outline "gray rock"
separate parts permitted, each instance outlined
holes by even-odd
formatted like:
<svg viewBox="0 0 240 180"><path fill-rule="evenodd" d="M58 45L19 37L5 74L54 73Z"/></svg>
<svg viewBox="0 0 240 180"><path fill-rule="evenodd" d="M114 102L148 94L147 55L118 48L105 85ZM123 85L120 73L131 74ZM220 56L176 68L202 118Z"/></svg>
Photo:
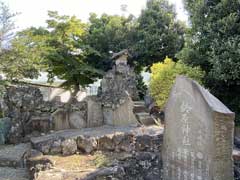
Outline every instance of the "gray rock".
<svg viewBox="0 0 240 180"><path fill-rule="evenodd" d="M96 139L93 137L89 137L79 136L77 139L77 145L80 150L87 153L90 153L97 149L97 144L98 146Z"/></svg>
<svg viewBox="0 0 240 180"><path fill-rule="evenodd" d="M21 168L25 166L25 163L26 157L29 153L31 148L30 144L17 144L19 145L14 145L0 146L0 166L4 167L8 166L9 167L15 167L13 168L19 167Z"/></svg>
<svg viewBox="0 0 240 180"><path fill-rule="evenodd" d="M133 151L135 147L134 146L134 141L135 139L133 134L129 133L122 133L118 134L115 134L112 139L113 139L113 141L115 145L115 150L118 151L131 152Z"/></svg>
<svg viewBox="0 0 240 180"><path fill-rule="evenodd" d="M6 143L7 137L10 131L12 125L11 120L11 119L6 117L4 118L0 118L0 145L2 145Z"/></svg>
<svg viewBox="0 0 240 180"><path fill-rule="evenodd" d="M19 168L18 169L6 167L0 167L0 180L29 180L29 175L27 169Z"/></svg>
<svg viewBox="0 0 240 180"><path fill-rule="evenodd" d="M87 127L87 123L83 113L85 113L80 111L76 111L74 112L70 112L69 115L69 124L70 128L74 129L78 129L85 128Z"/></svg>
<svg viewBox="0 0 240 180"><path fill-rule="evenodd" d="M72 155L76 153L77 151L77 144L75 140L73 139L67 139L61 142L63 143L61 144L62 148L62 154L65 155Z"/></svg>
<svg viewBox="0 0 240 180"><path fill-rule="evenodd" d="M35 149L31 149L28 155L28 158L32 158L39 157L43 155L43 153Z"/></svg>
<svg viewBox="0 0 240 180"><path fill-rule="evenodd" d="M51 135L47 135L38 137L33 137L31 138L31 142L33 146L33 148L34 148L39 151L43 153L44 154L48 154L50 151L51 147L54 142L54 141L58 141L59 139L60 138L53 135L49 134Z"/></svg>
<svg viewBox="0 0 240 180"><path fill-rule="evenodd" d="M152 144L152 137L148 135L143 135L141 136L137 136L136 138L136 142L135 147L136 145L136 151L149 151L153 150L151 149L153 145Z"/></svg>
<svg viewBox="0 0 240 180"><path fill-rule="evenodd" d="M113 150L115 149L115 145L113 141L113 135L106 135L104 136L99 138L98 142L98 146L100 150L114 151Z"/></svg>
<svg viewBox="0 0 240 180"><path fill-rule="evenodd" d="M141 151L145 150L147 151L158 152L162 144L163 139L162 137L163 129L159 127L154 126L146 127L124 126L120 127L102 126L104 127L93 128L75 129L56 131L51 134L46 135L38 137L32 137L31 142L34 148L46 154L51 153L51 148L55 141L60 141L68 139L73 139L77 141L78 148L83 151L91 152L97 149L108 151L123 151L127 152L134 151ZM143 147L139 148L139 143L145 143L147 141ZM147 138L144 137L147 136ZM143 138L143 140L140 139Z"/></svg>
<svg viewBox="0 0 240 180"><path fill-rule="evenodd" d="M51 144L50 153L53 154L61 154L62 151L61 140L56 140L58 141L54 141L52 145Z"/></svg>

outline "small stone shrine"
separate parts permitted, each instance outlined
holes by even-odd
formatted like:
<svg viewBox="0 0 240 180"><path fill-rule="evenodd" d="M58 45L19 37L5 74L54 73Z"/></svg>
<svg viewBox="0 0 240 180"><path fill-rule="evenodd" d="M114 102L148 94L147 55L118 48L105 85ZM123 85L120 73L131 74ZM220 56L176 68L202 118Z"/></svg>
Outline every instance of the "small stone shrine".
<svg viewBox="0 0 240 180"><path fill-rule="evenodd" d="M164 137L163 160L163 174L164 180L233 180L233 170L232 153L233 141L234 119L234 113L232 112L222 103L215 97L197 83L183 76L179 76L176 80L167 103L165 111L165 128Z"/></svg>
<svg viewBox="0 0 240 180"><path fill-rule="evenodd" d="M102 80L98 95L102 104L103 116L104 120L104 124L111 125L125 125L135 123L137 122L136 118L133 112L133 107L134 105L132 100L137 100L139 99L138 95L138 91L136 85L136 76L133 69L127 64L127 59L129 55L128 50L124 50L120 52L113 54L112 58L115 62L115 64L111 70L106 73Z"/></svg>

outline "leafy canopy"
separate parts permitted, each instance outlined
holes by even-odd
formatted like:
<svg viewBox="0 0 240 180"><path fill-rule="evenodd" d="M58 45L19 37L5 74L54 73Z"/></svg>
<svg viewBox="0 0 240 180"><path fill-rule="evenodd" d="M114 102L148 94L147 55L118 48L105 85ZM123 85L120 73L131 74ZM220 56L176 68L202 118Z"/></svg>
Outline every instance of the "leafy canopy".
<svg viewBox="0 0 240 180"><path fill-rule="evenodd" d="M92 13L90 16L88 26L88 31L84 42L86 46L85 45L87 52L86 59L88 63L97 68L101 69L105 71L112 67L113 62L111 60L112 52L118 52L124 49L131 47L133 41L131 36L135 25L135 18L131 15L127 18L122 16L114 15L110 15L104 14L98 18L96 14Z"/></svg>
<svg viewBox="0 0 240 180"><path fill-rule="evenodd" d="M167 0L148 0L147 2L146 9L143 9L140 16L137 20L136 32L135 42L133 46L133 50L137 56L136 65L141 68L146 66L148 67L159 60L163 60L167 56L174 59L176 53L182 49L184 42L184 37L183 39L185 28L184 24L176 19L176 13L173 5L170 5Z"/></svg>
<svg viewBox="0 0 240 180"><path fill-rule="evenodd" d="M87 31L87 26L74 16L71 17L67 16L59 16L57 12L50 11L49 14L50 19L47 20L48 26L48 37L45 44L49 49L46 55L46 63L48 67L47 70L49 74L49 78L51 79L56 76L67 81L62 85L69 87L78 88L80 84L83 87L89 84L94 82L97 77L102 73L91 66L85 61L85 57L83 52L84 48L83 40Z"/></svg>
<svg viewBox="0 0 240 180"><path fill-rule="evenodd" d="M10 40L13 35L12 29L13 30L14 28L14 18L17 14L16 13L12 13L7 5L2 1L0 1L0 46L1 50L8 45L8 41Z"/></svg>
<svg viewBox="0 0 240 180"><path fill-rule="evenodd" d="M185 75L199 82L201 82L203 77L204 77L204 72L198 67L192 67L188 66L182 62L181 61L175 62L171 59L167 57L166 57L163 62L156 63L151 66L151 72L150 89L150 93L155 100L158 106L162 108L163 108L168 98L171 88L174 83L175 79L177 75Z"/></svg>
<svg viewBox="0 0 240 180"><path fill-rule="evenodd" d="M17 33L15 37L11 42L11 48L3 49L0 55L0 71L3 72L8 80L15 81L24 78L31 78L31 79L39 77L39 70L43 70L45 66L43 64L45 60L43 55L47 50L44 43L44 35L49 32L41 28L37 29L35 28L31 28Z"/></svg>
<svg viewBox="0 0 240 180"><path fill-rule="evenodd" d="M205 84L212 92L234 111L240 114L240 100L239 96L240 92L240 15L239 11L240 5L240 0L207 0L184 0L185 6L190 16L191 26L188 33L185 46L183 50L179 55L180 59L189 64L196 66L201 66L202 69L206 71Z"/></svg>
<svg viewBox="0 0 240 180"><path fill-rule="evenodd" d="M150 67L158 59L163 59L167 56L174 58L176 53L182 48L184 40L183 38L185 29L183 24L176 19L176 14L174 8L165 0L148 0L146 8L142 12L139 18L132 16L126 17L114 15L115 16L104 14L99 17L93 13L90 16L88 23L84 23L79 19L74 16L62 16L54 11L49 11L49 17L47 21L48 28L30 28L18 33L11 46L1 57L3 64L1 71L7 74L8 79L18 80L24 77L35 78L39 75L39 71L45 71L49 73L49 80L52 82L55 76L66 81L63 85L70 88L78 88L80 84L83 87L102 77L103 71L107 71L113 64L111 57L111 52L117 52L123 49L129 49L133 56L129 63L135 67L138 73L145 67Z"/></svg>

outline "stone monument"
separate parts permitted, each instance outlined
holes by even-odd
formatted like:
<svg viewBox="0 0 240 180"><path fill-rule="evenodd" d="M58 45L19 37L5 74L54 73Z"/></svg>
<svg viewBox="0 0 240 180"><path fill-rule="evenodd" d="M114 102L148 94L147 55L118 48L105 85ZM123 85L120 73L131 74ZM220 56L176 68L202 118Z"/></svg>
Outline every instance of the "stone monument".
<svg viewBox="0 0 240 180"><path fill-rule="evenodd" d="M133 69L127 63L127 59L129 55L128 50L122 50L121 52L113 54L112 60L116 62L112 69L108 71L101 81L101 86L100 86L98 95L102 104L102 108L103 114L104 124L111 125L124 125L137 123L136 117L133 112L133 107L134 105L132 99L137 101L138 97L138 91L136 85L136 76Z"/></svg>
<svg viewBox="0 0 240 180"><path fill-rule="evenodd" d="M233 141L234 119L234 113L232 112L222 103L215 97L197 83L190 79L183 76L178 76L174 85L171 91L170 96L166 105L165 114L165 128L164 137L163 160L163 176L164 180L233 180L233 170L232 153Z"/></svg>

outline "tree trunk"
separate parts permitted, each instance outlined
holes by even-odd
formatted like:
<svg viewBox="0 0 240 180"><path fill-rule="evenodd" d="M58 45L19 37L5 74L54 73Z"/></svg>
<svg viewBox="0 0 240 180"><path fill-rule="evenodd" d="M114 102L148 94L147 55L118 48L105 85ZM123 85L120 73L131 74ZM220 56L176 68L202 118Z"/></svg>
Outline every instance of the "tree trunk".
<svg viewBox="0 0 240 180"><path fill-rule="evenodd" d="M67 119L69 123L70 114L71 110L71 104L74 103L72 102L76 100L77 96L78 93L80 89L78 84L74 85L73 93L72 91L70 97L70 98L66 106L67 115Z"/></svg>

